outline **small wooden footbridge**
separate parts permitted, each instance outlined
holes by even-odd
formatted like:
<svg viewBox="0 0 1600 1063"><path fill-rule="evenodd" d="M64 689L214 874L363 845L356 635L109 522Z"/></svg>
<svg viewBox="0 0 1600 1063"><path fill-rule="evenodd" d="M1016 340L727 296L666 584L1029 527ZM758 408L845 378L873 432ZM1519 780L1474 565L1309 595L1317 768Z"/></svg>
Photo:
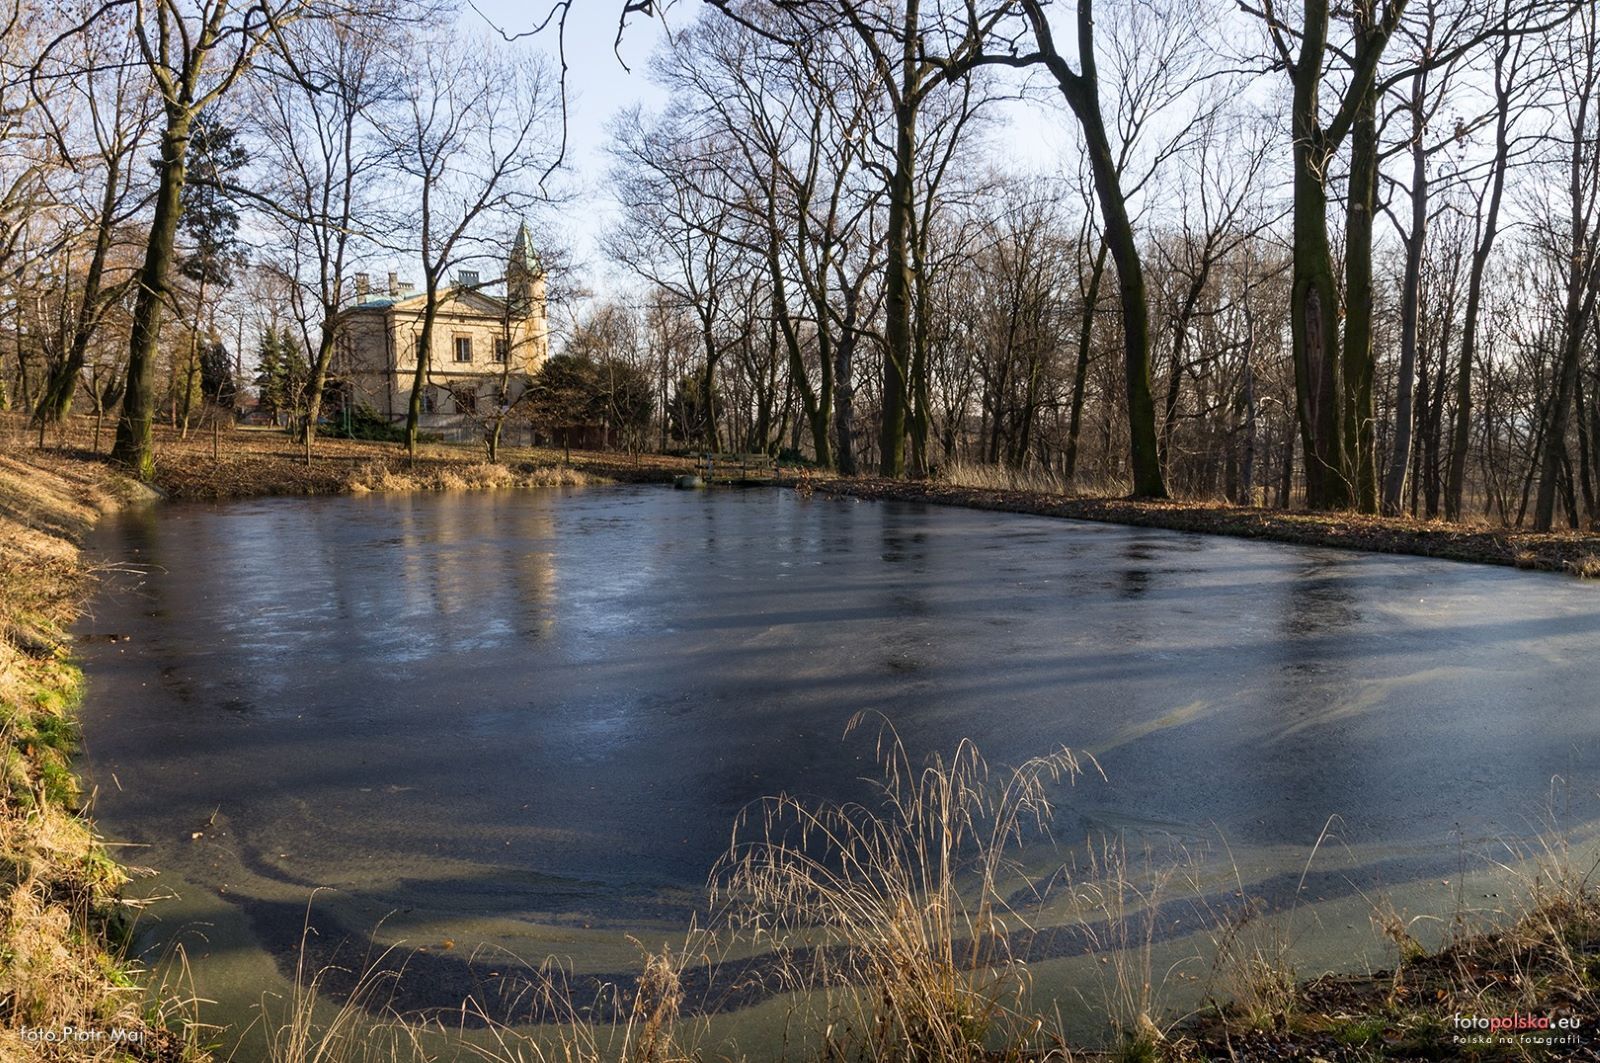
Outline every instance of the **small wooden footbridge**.
<svg viewBox="0 0 1600 1063"><path fill-rule="evenodd" d="M697 455L695 477L703 484L746 486L778 485L786 482L782 463L767 453L720 453L702 452ZM790 466L788 481L792 481L799 470L797 466Z"/></svg>

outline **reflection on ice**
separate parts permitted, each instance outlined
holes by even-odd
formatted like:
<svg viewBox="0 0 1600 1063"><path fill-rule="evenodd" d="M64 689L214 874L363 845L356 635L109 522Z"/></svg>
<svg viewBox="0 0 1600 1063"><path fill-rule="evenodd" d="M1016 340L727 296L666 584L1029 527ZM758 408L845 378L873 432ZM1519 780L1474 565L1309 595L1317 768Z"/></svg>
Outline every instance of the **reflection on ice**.
<svg viewBox="0 0 1600 1063"><path fill-rule="evenodd" d="M81 645L91 680L84 718L100 828L182 883L185 900L157 928L235 910L246 936L291 920L312 887L331 885L344 923L489 940L535 954L563 934L565 952L689 910L740 809L764 794L865 797L872 749L839 737L852 714L873 708L893 720L915 756L973 738L993 763L1013 762L1062 745L1096 754L1109 777L1068 793L1056 834L1069 844L1106 827L1218 836L1267 878L1284 872L1275 855L1309 846L1335 814L1363 869L1422 877L1454 858L1454 839L1521 832L1557 772L1570 782L1573 820L1592 819L1600 679L1600 600L1593 588L1553 576L1008 515L747 492L619 489L266 501L130 513L104 524L91 547L139 569L115 576L83 632L134 632L132 642L87 638ZM195 844L193 826L214 813L226 827Z"/></svg>

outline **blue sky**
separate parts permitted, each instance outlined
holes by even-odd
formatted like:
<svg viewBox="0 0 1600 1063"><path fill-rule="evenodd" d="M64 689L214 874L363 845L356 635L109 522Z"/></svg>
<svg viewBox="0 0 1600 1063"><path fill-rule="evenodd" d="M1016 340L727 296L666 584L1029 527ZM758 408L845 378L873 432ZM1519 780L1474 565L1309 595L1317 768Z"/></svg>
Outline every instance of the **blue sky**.
<svg viewBox="0 0 1600 1063"><path fill-rule="evenodd" d="M566 234L593 287L607 289L606 264L598 249L598 237L616 211L607 189L607 126L612 115L637 103L651 109L665 102L665 92L649 80L648 58L672 27L688 24L700 11L698 0L681 0L667 6L665 27L659 18L632 18L617 53L613 51L622 0L576 0L567 24L566 49L568 63L569 117L567 168L570 187L576 190L578 200L562 214L568 219ZM994 135L994 162L1003 169L1055 172L1072 151L1067 114L1055 105L1017 104L1007 106L1002 127ZM547 11L549 0L462 0L461 25L468 33L495 32L527 33ZM551 30L530 39L531 46L555 59L556 39Z"/></svg>
<svg viewBox="0 0 1600 1063"><path fill-rule="evenodd" d="M639 103L651 109L665 102L665 93L650 81L647 71L649 57L665 33L659 20L634 17L619 49L613 50L622 0L576 0L566 28L569 110L565 184L575 191L576 201L563 212L565 233L579 261L577 265L589 275L593 286L604 287L606 265L598 249L598 237L616 211L607 189L607 126L613 114ZM494 32L525 33L548 11L546 0L463 0L460 23L468 33ZM529 45L556 61L556 38L552 29L530 39ZM693 13L681 3L669 15L679 21Z"/></svg>

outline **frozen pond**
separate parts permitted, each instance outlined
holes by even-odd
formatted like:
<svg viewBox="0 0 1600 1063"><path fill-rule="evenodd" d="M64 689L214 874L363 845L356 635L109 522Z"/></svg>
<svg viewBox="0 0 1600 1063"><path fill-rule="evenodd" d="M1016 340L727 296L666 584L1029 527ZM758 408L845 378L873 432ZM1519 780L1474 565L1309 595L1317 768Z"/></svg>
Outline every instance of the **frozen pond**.
<svg viewBox="0 0 1600 1063"><path fill-rule="evenodd" d="M240 1006L291 972L312 890L323 930L428 947L407 1005L449 1007L502 960L483 960L482 943L533 961L559 952L580 972L630 970L629 931L659 939L686 922L737 813L756 797L780 792L859 798L872 764L872 736L841 737L850 716L869 708L892 720L916 756L972 737L992 762L1013 762L1063 745L1095 754L1107 775L1066 792L1056 837L1075 840L1101 832L1227 850L1249 880L1280 892L1332 816L1339 845L1316 889L1330 897L1451 877L1467 849L1533 833L1552 802L1568 824L1592 820L1600 734L1600 589L1564 578L1489 568L972 511L798 496L770 490L699 492L633 487L165 506L107 520L90 547L122 565L79 630L90 684L83 722L98 825L126 862L160 869L149 889L177 894L144 918L150 948L187 940L200 992Z"/></svg>

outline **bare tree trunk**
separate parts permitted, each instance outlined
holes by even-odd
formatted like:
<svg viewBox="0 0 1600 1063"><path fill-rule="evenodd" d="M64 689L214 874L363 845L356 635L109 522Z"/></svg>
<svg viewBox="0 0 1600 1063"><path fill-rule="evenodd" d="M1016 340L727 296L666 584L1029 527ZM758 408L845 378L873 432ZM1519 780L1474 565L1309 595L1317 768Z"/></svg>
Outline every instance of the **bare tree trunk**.
<svg viewBox="0 0 1600 1063"><path fill-rule="evenodd" d="M1590 114L1600 82L1600 43L1594 25L1585 27L1583 72L1577 78L1579 88L1571 115L1567 196L1571 223L1567 236L1570 258L1563 323L1563 341L1557 365L1540 469L1539 486L1535 506L1534 529L1548 532L1553 524L1556 491L1566 453L1568 423L1582 357L1584 338L1594 314L1596 297L1600 292L1600 258L1594 246L1593 212L1596 173L1600 173L1600 145L1592 141Z"/></svg>
<svg viewBox="0 0 1600 1063"><path fill-rule="evenodd" d="M1376 513L1378 508L1373 380L1375 372L1372 332L1373 314L1373 243L1379 170L1379 140L1375 100L1370 92L1363 100L1353 128L1346 228L1345 283L1345 321L1343 363L1344 408L1343 443L1347 451L1345 465L1354 479L1355 503L1361 513Z"/></svg>
<svg viewBox="0 0 1600 1063"><path fill-rule="evenodd" d="M1296 421L1290 417L1287 421L1286 436L1283 445L1283 460L1277 496L1277 509L1290 509L1293 494L1294 442L1296 431Z"/></svg>
<svg viewBox="0 0 1600 1063"><path fill-rule="evenodd" d="M163 304L167 296L169 272L181 210L181 199L192 116L179 106L167 106L167 124L161 140L158 169L158 186L143 264L141 268L134 311L125 392L111 457L128 467L138 479L149 480L154 476L153 437L155 362Z"/></svg>
<svg viewBox="0 0 1600 1063"><path fill-rule="evenodd" d="M886 477L900 477L904 474L909 374L911 353L911 295L913 286L908 232L913 211L916 116L915 108L903 103L897 108L895 160L888 198L885 292L885 342L882 382L879 472ZM907 7L907 31L914 34L917 0L909 0ZM915 67L915 59L907 42L905 64L908 71ZM914 84L907 84L906 94L914 89Z"/></svg>
<svg viewBox="0 0 1600 1063"><path fill-rule="evenodd" d="M104 298L102 284L115 226L122 156L112 154L107 157L106 184L102 194L96 226L95 247L84 277L81 298L75 317L68 353L58 371L45 385L45 391L35 412L36 417L53 422L60 422L66 418L85 362L90 341L99 323Z"/></svg>
<svg viewBox="0 0 1600 1063"><path fill-rule="evenodd" d="M1074 373L1067 442L1064 463L1064 478L1070 484L1075 477L1083 409L1086 393L1087 374L1090 362L1094 323L1097 310L1098 294L1106 263L1109 247L1103 240L1096 254L1085 294L1078 336L1077 357Z"/></svg>
<svg viewBox="0 0 1600 1063"><path fill-rule="evenodd" d="M1473 253L1456 380L1456 407L1445 492L1445 515L1448 520L1461 520L1467 455L1471 437L1472 375L1477 343L1477 331L1481 312L1483 284L1488 262L1498 233L1500 213L1510 153L1509 133L1512 84L1506 73L1506 61L1510 46L1506 43L1496 54L1496 143L1490 192L1481 234Z"/></svg>
<svg viewBox="0 0 1600 1063"><path fill-rule="evenodd" d="M417 340L414 353L416 362L412 376L412 384L407 406L407 419L405 431L405 444L409 461L414 463L417 453L424 394L431 365L432 336L437 312L437 280L430 275L428 279L428 294L424 310L422 328Z"/></svg>
<svg viewBox="0 0 1600 1063"><path fill-rule="evenodd" d="M1093 27L1093 0L1080 0L1077 10L1078 72L1073 71L1058 51L1039 0L1024 0L1023 6L1037 37L1043 61L1054 77L1060 91L1077 118L1085 143L1102 216L1104 237L1117 268L1124 335L1124 362L1130 457L1134 497L1165 498L1167 494L1160 462L1155 407L1151 384L1148 294L1138 245L1132 224L1118 166L1110 145L1100 104Z"/></svg>
<svg viewBox="0 0 1600 1063"><path fill-rule="evenodd" d="M199 372L199 334L200 318L204 301L206 281L202 274L198 287L196 299L195 320L190 332L187 358L184 373L184 389L181 397L180 416L180 438L186 440L190 424L195 386L195 379Z"/></svg>
<svg viewBox="0 0 1600 1063"><path fill-rule="evenodd" d="M1253 366L1250 360L1250 350L1247 346L1241 384L1241 403L1243 407L1243 439L1238 473L1240 494L1246 505L1255 505L1254 492L1254 475L1256 439L1257 406Z"/></svg>
<svg viewBox="0 0 1600 1063"><path fill-rule="evenodd" d="M1421 124L1421 86L1414 83L1412 103L1413 109L1411 229L1406 245L1406 258L1401 307L1401 351L1393 444L1390 463L1384 484L1383 513L1392 516L1398 515L1411 456L1415 416L1413 408L1420 310L1422 258L1425 246L1428 216L1428 180Z"/></svg>
<svg viewBox="0 0 1600 1063"><path fill-rule="evenodd" d="M855 476L859 471L854 442L853 414L854 410L853 356L857 341L855 325L860 290L846 286L843 292L845 308L840 335L834 350L834 380L835 394L833 412L837 467L840 475Z"/></svg>

